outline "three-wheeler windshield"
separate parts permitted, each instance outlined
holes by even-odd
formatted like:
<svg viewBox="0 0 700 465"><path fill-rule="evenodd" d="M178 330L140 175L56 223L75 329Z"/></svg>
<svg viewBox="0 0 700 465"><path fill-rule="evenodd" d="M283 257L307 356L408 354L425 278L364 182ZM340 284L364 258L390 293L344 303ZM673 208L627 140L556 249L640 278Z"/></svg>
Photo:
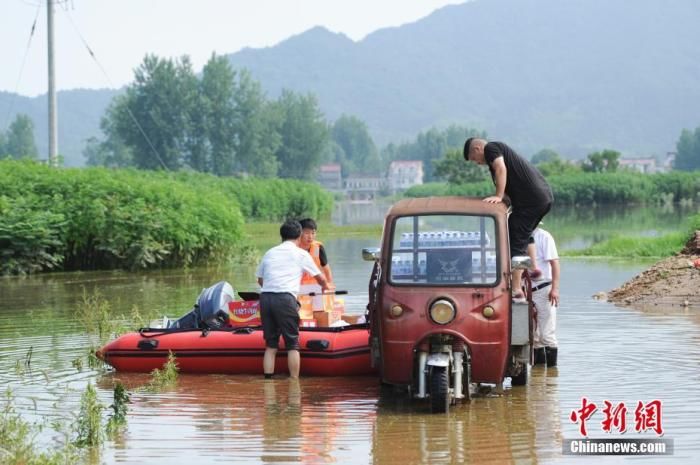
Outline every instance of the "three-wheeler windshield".
<svg viewBox="0 0 700 465"><path fill-rule="evenodd" d="M469 285L488 286L496 285L498 278L498 249L495 219L489 216L473 216L450 214L400 217L394 222L391 249L389 276L390 283L431 286Z"/></svg>

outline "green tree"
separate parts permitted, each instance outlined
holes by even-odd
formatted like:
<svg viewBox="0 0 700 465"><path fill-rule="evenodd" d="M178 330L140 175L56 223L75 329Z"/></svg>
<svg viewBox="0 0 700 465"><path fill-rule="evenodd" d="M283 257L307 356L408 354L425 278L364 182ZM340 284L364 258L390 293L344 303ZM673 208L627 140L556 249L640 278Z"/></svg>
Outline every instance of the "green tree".
<svg viewBox="0 0 700 465"><path fill-rule="evenodd" d="M545 148L536 153L531 157L531 161L534 165L538 165L542 163L547 163L561 160L560 155L556 151L549 149Z"/></svg>
<svg viewBox="0 0 700 465"><path fill-rule="evenodd" d="M674 164L675 169L687 171L698 170L700 169L700 126L693 131L684 128L676 145L677 149L677 153Z"/></svg>
<svg viewBox="0 0 700 465"><path fill-rule="evenodd" d="M118 137L114 136L100 142L95 136L88 139L82 153L86 160L86 166L102 166L116 168L133 166L133 159L130 148L126 146Z"/></svg>
<svg viewBox="0 0 700 465"><path fill-rule="evenodd" d="M281 144L276 153L280 166L279 176L285 178L314 179L321 159L321 155L329 141L329 131L314 95L301 95L285 89L273 107L280 118L279 132L281 137Z"/></svg>
<svg viewBox="0 0 700 465"><path fill-rule="evenodd" d="M279 131L283 118L277 106L267 101L258 82L253 79L248 71L244 70L238 73L238 78L235 82L235 91L234 95L235 109L234 129L235 133L236 149L238 156L237 169L261 177L275 177L280 167L280 163L276 156L282 142L282 137Z"/></svg>
<svg viewBox="0 0 700 465"><path fill-rule="evenodd" d="M197 80L188 57L183 57L179 60L163 59L148 54L135 73L134 83L127 87L125 94L115 98L105 116L112 119L105 126L113 126L115 132L127 147L131 148L135 166L147 169L159 169L164 168L175 170L197 158L191 154L198 138L191 116L198 103Z"/></svg>
<svg viewBox="0 0 700 465"><path fill-rule="evenodd" d="M615 172L619 166L620 153L612 150L604 150L601 152L595 152L588 155L587 160L583 162L582 167L583 171L588 172Z"/></svg>
<svg viewBox="0 0 700 465"><path fill-rule="evenodd" d="M434 166L434 175L436 179L443 179L452 184L463 184L475 182L480 182L488 179L488 170L485 166L481 166L474 163L465 161L463 155L463 149L450 149L441 160L435 161Z"/></svg>
<svg viewBox="0 0 700 465"><path fill-rule="evenodd" d="M333 125L331 129L331 135L334 142L341 150L336 152L337 158L333 160L341 164L345 175L352 173L360 172L367 173L381 171L381 163L377 149L365 123L356 117L347 115L342 115Z"/></svg>
<svg viewBox="0 0 700 465"><path fill-rule="evenodd" d="M198 85L200 94L200 102L191 119L198 135L196 149L190 153L189 165L197 171L210 172L220 175L230 175L234 173L236 160L235 137L235 122L236 118L234 96L235 92L233 82L236 74L225 57L213 54L203 68L201 79Z"/></svg>
<svg viewBox="0 0 700 465"><path fill-rule="evenodd" d="M10 125L4 137L4 144L0 145L0 152L4 152L4 156L10 156L16 159L25 158L30 158L34 159L38 158L38 151L35 144L34 133L34 126L32 120L26 115L22 114L18 114L15 119Z"/></svg>

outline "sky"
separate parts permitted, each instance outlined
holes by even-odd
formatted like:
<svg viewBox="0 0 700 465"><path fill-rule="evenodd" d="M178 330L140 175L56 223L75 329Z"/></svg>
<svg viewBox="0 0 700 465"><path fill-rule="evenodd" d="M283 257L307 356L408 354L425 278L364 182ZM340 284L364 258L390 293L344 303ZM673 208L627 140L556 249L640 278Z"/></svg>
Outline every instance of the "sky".
<svg viewBox="0 0 700 465"><path fill-rule="evenodd" d="M449 4L463 3L464 0L57 0L54 19L55 38L56 82L57 89L121 87L133 79L133 71L148 52L163 57L189 55L197 72L201 69L212 53L229 54L246 47L258 48L271 46L318 25L358 41L377 29L398 26L419 20L439 8ZM46 0L0 0L0 90L31 96L47 93L47 39ZM95 55L97 62L87 53L86 42ZM30 32L36 17L36 28L30 42Z"/></svg>

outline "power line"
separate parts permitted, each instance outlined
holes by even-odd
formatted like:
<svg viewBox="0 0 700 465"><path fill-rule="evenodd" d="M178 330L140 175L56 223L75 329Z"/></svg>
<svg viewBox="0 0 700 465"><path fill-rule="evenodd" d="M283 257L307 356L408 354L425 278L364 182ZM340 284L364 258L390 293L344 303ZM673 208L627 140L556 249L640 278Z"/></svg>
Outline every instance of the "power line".
<svg viewBox="0 0 700 465"><path fill-rule="evenodd" d="M18 77L5 120L4 128L8 127L11 114L18 96L17 92L20 84L30 47L33 36L35 31L38 18L41 8L41 4L38 4L36 12L27 43L21 65Z"/></svg>
<svg viewBox="0 0 700 465"><path fill-rule="evenodd" d="M68 10L66 8L65 12L70 22L89 53L107 80L112 87L113 88L117 88L113 82L99 60L97 58L95 54L78 28ZM164 162L153 144L129 107L126 104L125 107L130 117L141 133L156 157L163 168L168 172L168 167Z"/></svg>

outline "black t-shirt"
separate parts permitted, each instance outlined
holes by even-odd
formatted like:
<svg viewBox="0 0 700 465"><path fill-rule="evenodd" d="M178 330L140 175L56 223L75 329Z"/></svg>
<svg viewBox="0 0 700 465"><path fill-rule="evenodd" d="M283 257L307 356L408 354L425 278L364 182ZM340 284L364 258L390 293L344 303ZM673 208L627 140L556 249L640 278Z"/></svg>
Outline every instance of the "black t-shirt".
<svg viewBox="0 0 700 465"><path fill-rule="evenodd" d="M495 174L491 164L499 157L503 157L507 172L505 192L514 207L523 207L544 205L553 201L552 191L542 174L530 163L505 144L500 142L488 142L484 148L484 156L495 183Z"/></svg>

